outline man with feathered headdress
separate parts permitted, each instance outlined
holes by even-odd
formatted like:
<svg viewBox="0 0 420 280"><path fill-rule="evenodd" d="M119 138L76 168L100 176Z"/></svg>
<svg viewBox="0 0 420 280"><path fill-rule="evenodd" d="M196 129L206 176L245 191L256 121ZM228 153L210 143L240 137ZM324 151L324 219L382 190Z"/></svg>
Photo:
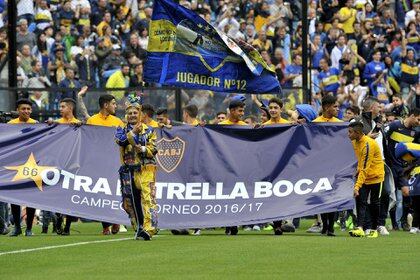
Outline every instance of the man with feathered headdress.
<svg viewBox="0 0 420 280"><path fill-rule="evenodd" d="M128 214L135 231L136 229L135 239L139 239L150 240L153 235L157 233L157 215L155 195L156 161L155 156L157 152L156 145L156 132L141 121L141 110L142 98L138 95L133 95L128 97L128 101L126 111L127 124L123 127L118 127L115 136L117 144L120 146L120 154L122 166L119 171L120 175L123 204L123 207Z"/></svg>

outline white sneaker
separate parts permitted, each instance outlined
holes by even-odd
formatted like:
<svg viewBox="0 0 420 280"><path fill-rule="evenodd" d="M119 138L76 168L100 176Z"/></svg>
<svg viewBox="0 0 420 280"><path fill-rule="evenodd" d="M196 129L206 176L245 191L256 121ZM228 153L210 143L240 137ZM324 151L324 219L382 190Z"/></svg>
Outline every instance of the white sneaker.
<svg viewBox="0 0 420 280"><path fill-rule="evenodd" d="M259 226L258 225L254 225L252 229L252 230L256 231L260 231L261 230Z"/></svg>
<svg viewBox="0 0 420 280"><path fill-rule="evenodd" d="M420 233L420 230L417 228L416 227L412 227L409 232L411 234L415 234Z"/></svg>
<svg viewBox="0 0 420 280"><path fill-rule="evenodd" d="M196 236L201 235L201 230L200 229L196 229L195 231L194 229L193 235L198 235Z"/></svg>
<svg viewBox="0 0 420 280"><path fill-rule="evenodd" d="M390 234L386 228L385 226L379 226L378 229L379 234L382 235L388 235Z"/></svg>
<svg viewBox="0 0 420 280"><path fill-rule="evenodd" d="M407 223L409 226L410 229L412 226L413 217L411 213L410 212L407 216Z"/></svg>
<svg viewBox="0 0 420 280"><path fill-rule="evenodd" d="M245 231L250 231L253 229L249 226L246 226L242 229Z"/></svg>
<svg viewBox="0 0 420 280"><path fill-rule="evenodd" d="M123 225L121 225L119 231L121 233L127 232L127 228Z"/></svg>
<svg viewBox="0 0 420 280"><path fill-rule="evenodd" d="M312 225L309 229L308 228L306 232L309 233L320 233L322 230L322 225L318 224L314 224L316 225Z"/></svg>

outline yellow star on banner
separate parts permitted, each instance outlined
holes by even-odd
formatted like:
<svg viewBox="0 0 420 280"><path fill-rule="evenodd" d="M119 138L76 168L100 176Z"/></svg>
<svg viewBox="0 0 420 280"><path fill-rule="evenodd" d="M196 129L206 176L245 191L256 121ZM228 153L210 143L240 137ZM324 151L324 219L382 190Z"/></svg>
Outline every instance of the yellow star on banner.
<svg viewBox="0 0 420 280"><path fill-rule="evenodd" d="M13 181L17 181L21 180L30 179L34 181L40 191L43 191L42 186L42 180L41 173L45 170L52 169L56 167L44 166L38 166L34 156L32 152L26 163L22 165L18 166L11 166L5 167L6 169L11 170L17 171L16 175L15 176L12 180Z"/></svg>

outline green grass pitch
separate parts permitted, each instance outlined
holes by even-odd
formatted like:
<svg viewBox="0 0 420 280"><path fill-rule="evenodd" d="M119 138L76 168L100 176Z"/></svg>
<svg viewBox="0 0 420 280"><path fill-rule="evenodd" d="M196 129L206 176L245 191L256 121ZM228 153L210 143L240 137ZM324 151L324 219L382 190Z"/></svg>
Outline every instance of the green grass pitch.
<svg viewBox="0 0 420 280"><path fill-rule="evenodd" d="M286 233L282 236L274 236L271 231L251 232L240 231L238 236L225 236L222 230L206 230L199 236L174 236L168 231L161 231L159 235L150 242L132 240L133 230L113 236L102 236L100 223L77 223L72 225L71 236L41 235L39 226L34 227L35 236L13 238L6 236L0 236L0 280L13 279L152 279L420 279L420 235L411 235L406 232L391 232L390 236L373 239L349 237L347 232L336 231L338 237L328 237L304 232L312 221L304 219L296 233ZM50 246L57 246L81 242L81 245L10 254L3 254L7 252ZM112 242L92 243L88 242L123 238L130 239Z"/></svg>

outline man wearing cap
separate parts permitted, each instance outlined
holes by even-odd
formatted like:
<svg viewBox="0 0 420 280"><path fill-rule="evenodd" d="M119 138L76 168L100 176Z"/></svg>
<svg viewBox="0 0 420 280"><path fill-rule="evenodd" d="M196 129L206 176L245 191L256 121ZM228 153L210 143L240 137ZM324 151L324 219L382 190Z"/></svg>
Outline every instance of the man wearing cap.
<svg viewBox="0 0 420 280"><path fill-rule="evenodd" d="M120 148L120 156L122 165L119 171L120 175L123 206L130 218L132 224L136 231L135 240L141 239L148 240L157 233L157 214L155 194L156 162L155 156L157 152L156 143L156 132L142 122L141 113L141 99L137 96L129 99L130 104L126 107L126 113L128 124L123 127L118 127L115 136L116 142Z"/></svg>
<svg viewBox="0 0 420 280"><path fill-rule="evenodd" d="M17 101L18 118L13 119L7 123L12 124L34 124L38 122L30 117L32 110L32 104L29 100L25 99L21 99ZM9 235L13 237L22 234L21 225L21 209L19 205L12 204L11 207L12 214L15 226L14 231ZM33 221L35 214L35 209L27 207L26 210L27 219L26 220L27 227L25 232L25 236L32 236L32 227Z"/></svg>
<svg viewBox="0 0 420 280"><path fill-rule="evenodd" d="M117 44L113 44L111 54L106 57L103 63L101 71L104 81L107 79L118 70L120 70L122 65L127 64L127 62L125 58L121 55L121 48L122 47Z"/></svg>

